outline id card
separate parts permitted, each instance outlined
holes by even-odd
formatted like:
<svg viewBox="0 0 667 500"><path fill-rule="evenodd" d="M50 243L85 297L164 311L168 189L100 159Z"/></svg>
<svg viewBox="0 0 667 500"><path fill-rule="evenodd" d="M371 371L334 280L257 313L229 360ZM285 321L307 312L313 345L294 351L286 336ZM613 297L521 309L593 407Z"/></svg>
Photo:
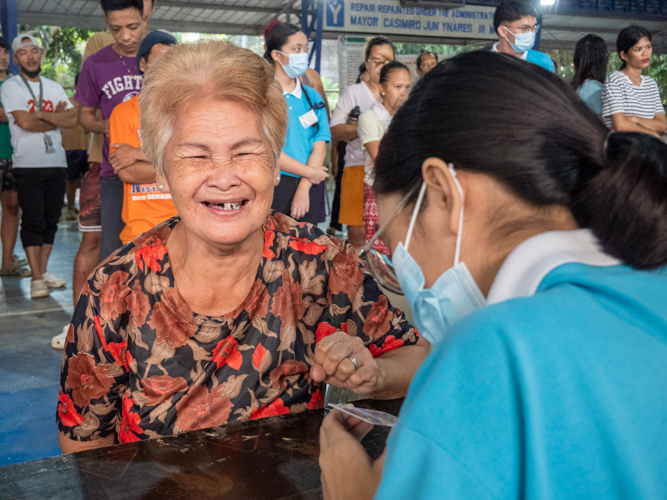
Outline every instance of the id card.
<svg viewBox="0 0 667 500"><path fill-rule="evenodd" d="M299 119L301 123L304 128L307 128L313 125L318 122L318 118L313 109L311 109L306 113L300 116Z"/></svg>
<svg viewBox="0 0 667 500"><path fill-rule="evenodd" d="M43 134L46 151L47 154L51 154L56 152L56 150L53 143L53 139L46 133Z"/></svg>

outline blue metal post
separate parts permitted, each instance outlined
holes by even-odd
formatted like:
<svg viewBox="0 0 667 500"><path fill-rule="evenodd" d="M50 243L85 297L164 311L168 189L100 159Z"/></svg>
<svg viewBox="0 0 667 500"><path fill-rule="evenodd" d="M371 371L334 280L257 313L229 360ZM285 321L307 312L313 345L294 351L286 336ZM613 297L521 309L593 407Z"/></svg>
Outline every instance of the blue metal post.
<svg viewBox="0 0 667 500"><path fill-rule="evenodd" d="M317 26L314 50L315 50L315 70L319 75L321 67L322 39L323 31L323 19L325 14L324 9L324 0L319 0L317 10Z"/></svg>
<svg viewBox="0 0 667 500"><path fill-rule="evenodd" d="M11 44L13 40L18 34L18 21L17 0L0 0L0 20L2 32L2 36ZM10 51L10 64L9 71L15 75L19 72L18 68L13 60L13 55Z"/></svg>
<svg viewBox="0 0 667 500"><path fill-rule="evenodd" d="M540 47L541 38L542 30L543 17L542 13L538 13L537 23L540 27L540 28L536 35L534 47L533 46L534 50L539 51Z"/></svg>
<svg viewBox="0 0 667 500"><path fill-rule="evenodd" d="M309 28L308 21L308 17L310 4L310 0L302 0L301 5L301 28L308 38L309 33L308 28Z"/></svg>

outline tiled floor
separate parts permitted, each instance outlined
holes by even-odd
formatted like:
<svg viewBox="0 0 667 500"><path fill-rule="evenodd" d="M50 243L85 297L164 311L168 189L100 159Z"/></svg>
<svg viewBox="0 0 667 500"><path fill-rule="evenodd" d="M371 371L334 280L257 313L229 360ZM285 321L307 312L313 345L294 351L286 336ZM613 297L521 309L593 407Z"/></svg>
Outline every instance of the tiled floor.
<svg viewBox="0 0 667 500"><path fill-rule="evenodd" d="M69 322L72 312L72 290L71 286L73 262L80 242L80 233L73 223L60 223L49 268L55 275L67 280L67 288L52 291L50 298L30 300L30 278L0 278L0 466L59 454L55 418L62 351L52 349L50 345L51 338L62 331L64 325ZM24 256L19 241L16 247L16 254Z"/></svg>

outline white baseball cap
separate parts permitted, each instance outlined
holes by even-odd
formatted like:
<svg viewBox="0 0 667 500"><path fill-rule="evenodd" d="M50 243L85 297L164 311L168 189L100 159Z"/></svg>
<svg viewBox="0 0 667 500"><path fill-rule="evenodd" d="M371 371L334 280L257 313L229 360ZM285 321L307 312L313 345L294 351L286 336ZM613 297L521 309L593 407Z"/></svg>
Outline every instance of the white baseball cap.
<svg viewBox="0 0 667 500"><path fill-rule="evenodd" d="M27 34L20 34L12 41L12 48L13 52L15 52L23 47L36 46L41 49L41 44L37 38L31 35Z"/></svg>

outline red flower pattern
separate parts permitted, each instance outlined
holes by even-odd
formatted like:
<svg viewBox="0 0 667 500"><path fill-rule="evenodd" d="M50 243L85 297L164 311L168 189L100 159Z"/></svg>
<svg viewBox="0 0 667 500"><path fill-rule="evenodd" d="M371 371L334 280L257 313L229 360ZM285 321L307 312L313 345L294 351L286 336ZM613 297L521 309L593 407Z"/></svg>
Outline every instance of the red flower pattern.
<svg viewBox="0 0 667 500"><path fill-rule="evenodd" d="M404 345L404 339L397 339L393 336L388 336L385 341L384 345L380 348L373 344L369 345L369 350L374 358L380 357L383 353L389 352Z"/></svg>
<svg viewBox="0 0 667 500"><path fill-rule="evenodd" d="M329 246L319 244L309 240L305 238L292 238L289 244L289 247L299 252L302 252L309 255L317 255L323 253Z"/></svg>
<svg viewBox="0 0 667 500"><path fill-rule="evenodd" d="M139 267L143 272L144 268L144 263L152 272L159 273L162 269L160 262L167 252L166 246L160 243L159 239L154 242L156 243L144 247L135 252L135 258Z"/></svg>
<svg viewBox="0 0 667 500"><path fill-rule="evenodd" d="M245 418L259 418L322 407L324 391L309 378L310 357L316 342L339 330L360 337L374 356L417 341L415 332L385 299L375 284L362 271L351 247L341 240L329 239L311 224L299 224L282 214L273 214L265 220L263 258L248 296L236 310L221 317L207 317L194 314L175 286L172 264L166 251L170 231L181 221L176 217L141 236L106 260L85 285L68 333L57 416L60 431L74 439L85 440L114 433L121 443L188 430L226 424Z"/></svg>
<svg viewBox="0 0 667 500"><path fill-rule="evenodd" d="M319 409L323 407L323 401L324 401L322 393L320 389L318 388L313 394L310 401L309 402L307 407L311 410L314 409Z"/></svg>
<svg viewBox="0 0 667 500"><path fill-rule="evenodd" d="M77 411L73 402L69 395L61 393L59 394L58 413L59 420L64 426L71 427L77 426L85 420L79 412Z"/></svg>
<svg viewBox="0 0 667 500"><path fill-rule="evenodd" d="M290 413L289 412L289 408L284 406L282 399L278 398L268 405L269 406L265 405L259 408L254 408L251 414L250 419L251 420Z"/></svg>
<svg viewBox="0 0 667 500"><path fill-rule="evenodd" d="M231 335L225 339L219 342L213 352L213 357L212 361L216 362L217 366L217 370L226 364L235 370L239 370L242 364L242 354L237 349L238 342Z"/></svg>
<svg viewBox="0 0 667 500"><path fill-rule="evenodd" d="M265 233L265 237L263 253L263 257L270 260L275 258L275 254L271 248L274 243L275 237L275 231L267 230Z"/></svg>
<svg viewBox="0 0 667 500"><path fill-rule="evenodd" d="M136 434L143 434L143 430L140 425L141 421L141 416L129 410L134 406L134 402L130 397L126 396L123 400L122 405L122 415L119 434L119 442L124 443L138 441L141 439Z"/></svg>

